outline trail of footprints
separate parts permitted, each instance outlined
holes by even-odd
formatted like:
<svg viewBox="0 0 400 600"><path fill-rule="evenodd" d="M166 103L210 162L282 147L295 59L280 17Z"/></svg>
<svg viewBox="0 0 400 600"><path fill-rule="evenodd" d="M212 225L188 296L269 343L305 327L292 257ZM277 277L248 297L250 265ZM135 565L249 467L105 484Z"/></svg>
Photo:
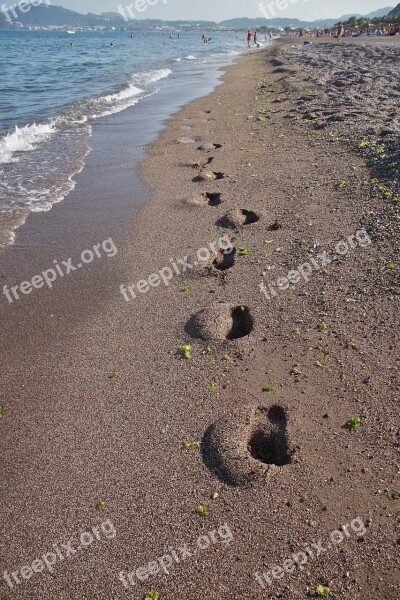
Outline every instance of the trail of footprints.
<svg viewBox="0 0 400 600"><path fill-rule="evenodd" d="M255 398L252 404L239 408L210 426L204 435L201 444L202 457L206 466L223 482L233 486L245 486L260 479L272 468L279 469L291 463L295 450L290 441L287 408L277 405L259 405ZM185 330L190 337L212 343L233 344L251 335L255 324L249 307L221 302L217 302L191 316L186 325ZM245 226L258 223L262 217L260 213L246 209L236 208L220 216L216 222L217 227L239 230ZM208 169L216 157L208 156L191 165L198 172L192 180L195 184L225 179L225 173L213 171ZM237 256L237 248L228 254L218 249L207 268L224 275L235 266ZM219 207L224 201L222 192L199 192L184 201L187 206L200 207ZM222 148L222 144L204 143L197 150L208 154Z"/></svg>

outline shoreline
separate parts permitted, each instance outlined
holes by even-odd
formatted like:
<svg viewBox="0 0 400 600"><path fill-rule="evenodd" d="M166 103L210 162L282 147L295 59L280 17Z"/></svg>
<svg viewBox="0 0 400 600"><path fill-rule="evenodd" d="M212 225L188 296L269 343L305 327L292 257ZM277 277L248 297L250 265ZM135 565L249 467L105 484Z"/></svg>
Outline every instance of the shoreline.
<svg viewBox="0 0 400 600"><path fill-rule="evenodd" d="M398 580L396 569L395 507L388 494L396 491L395 457L397 346L395 293L375 288L381 255L389 256L385 238L350 249L348 255L269 301L259 288L316 257L314 245L323 253L367 226L366 214L384 210L382 196L365 194L370 172L363 157L325 131L314 127L297 99L311 96L293 47L302 48L291 41L242 57L228 68L217 91L186 106L170 120L140 166L140 176L152 195L136 212L128 242L118 252L118 273L110 266L109 284L136 284L186 256L199 258L198 252L227 236L235 247L234 262L223 271L213 265L214 256L164 285L159 284L126 303L117 285L108 298L101 281L89 283L99 296L100 310L66 330L81 308L75 305L69 320L60 313L40 324L18 306L14 323L6 323L11 341L17 334L32 353L29 367L13 361L13 346L5 350L2 432L3 529L12 518L17 524L6 537L7 557L2 570L31 562L50 546L109 518L116 530L116 538L57 567L54 576L44 575L11 591L2 587L3 598L59 598L87 594L92 599L143 597L151 588L160 591L160 600L283 595L290 599L312 594L319 584L331 588L332 596L374 599L384 592L388 600L396 599ZM210 544L200 555L177 563L168 575L153 565L161 556L224 526L233 534L231 542ZM270 571L312 542L324 540L347 524L347 536L294 572ZM261 443L275 433L279 439L270 469ZM118 576L145 568L127 589ZM346 430L345 423L358 416L363 420L356 434ZM191 360L181 358L178 348L190 344ZM42 341L26 338L42 328ZM364 527L350 528L359 517ZM202 445L182 448L184 441ZM100 513L95 507L98 502L106 503ZM347 180L350 185L337 188L338 182ZM182 143L187 136L196 143Z"/></svg>
<svg viewBox="0 0 400 600"><path fill-rule="evenodd" d="M16 243L4 249L0 256L0 284L9 290L25 281L29 281L53 267L56 260L61 265L65 276L67 269L62 264L70 259L73 265L81 264L80 254L105 240L112 239L119 249L128 243L131 229L142 204L147 201L149 192L137 175L139 164L145 158L148 145L156 139L169 119L187 103L211 91L221 84L221 71L226 67L212 66L209 73L198 72L176 95L176 83L164 79L159 84L162 90L129 109L94 122L90 142L91 150L87 156L82 171L74 177L74 188L63 201L54 204L50 211L32 214L18 231ZM53 340L57 341L58 329L72 330L92 317L94 308L100 312L105 300L110 303L123 277L117 256L110 261L104 253L81 271L71 271L68 277L58 276L51 289L33 289L28 296L17 290L18 301L12 291L1 295L0 309L5 325L3 329L3 348L14 352L14 319L9 320L10 312L15 311L21 321L20 326L30 332L31 325L57 316L58 322ZM99 296L99 279L102 283L103 293ZM36 351L36 342L32 342L32 352ZM76 301L78 310L70 310ZM50 341L43 335L43 345Z"/></svg>

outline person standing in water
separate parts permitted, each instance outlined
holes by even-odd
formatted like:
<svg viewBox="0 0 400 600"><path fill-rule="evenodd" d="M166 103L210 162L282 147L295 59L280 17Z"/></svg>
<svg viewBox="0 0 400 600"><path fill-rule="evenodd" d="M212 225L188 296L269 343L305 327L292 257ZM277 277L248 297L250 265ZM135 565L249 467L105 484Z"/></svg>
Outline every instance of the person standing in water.
<svg viewBox="0 0 400 600"><path fill-rule="evenodd" d="M250 49L251 47L251 42L253 34L253 33L249 28L247 35L248 48Z"/></svg>
<svg viewBox="0 0 400 600"><path fill-rule="evenodd" d="M254 33L254 45L257 45L258 34L256 30Z"/></svg>

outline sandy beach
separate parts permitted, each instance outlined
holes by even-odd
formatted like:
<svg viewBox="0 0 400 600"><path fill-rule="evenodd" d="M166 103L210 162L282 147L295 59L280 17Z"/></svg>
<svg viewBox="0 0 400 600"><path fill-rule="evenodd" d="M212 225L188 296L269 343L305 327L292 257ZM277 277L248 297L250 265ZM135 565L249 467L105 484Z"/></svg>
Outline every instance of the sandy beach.
<svg viewBox="0 0 400 600"><path fill-rule="evenodd" d="M307 47L298 39L280 40L264 51L248 53L225 71L223 84L212 94L188 104L170 120L140 166L140 177L148 198L127 221L122 207L116 216L128 233L114 240L119 252L102 246L102 259L57 284L52 291L39 290L10 304L2 300L1 483L3 539L0 596L3 600L140 599L179 600L328 597L359 600L399 598L399 293L399 40L315 40ZM86 237L80 228L74 243L79 251L114 235L106 228L113 215L100 193L102 228ZM130 158L109 176L109 193L128 194L131 174ZM2 285L11 283L17 248L7 254L1 266ZM34 254L24 259L23 276L33 276ZM101 170L93 167L88 179L102 189ZM54 233L59 226L55 209L52 218ZM45 248L50 267L53 248Z"/></svg>

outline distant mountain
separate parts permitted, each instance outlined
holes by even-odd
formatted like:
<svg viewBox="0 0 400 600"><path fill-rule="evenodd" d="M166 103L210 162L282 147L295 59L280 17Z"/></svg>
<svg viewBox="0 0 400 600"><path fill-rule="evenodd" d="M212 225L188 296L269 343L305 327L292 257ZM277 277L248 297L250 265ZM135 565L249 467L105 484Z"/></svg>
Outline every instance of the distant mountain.
<svg viewBox="0 0 400 600"><path fill-rule="evenodd" d="M388 16L393 17L400 17L400 4L398 4L397 7L392 10L388 15Z"/></svg>
<svg viewBox="0 0 400 600"><path fill-rule="evenodd" d="M24 13L17 8L15 9L18 15L16 20L9 10L10 19L0 10L0 29L16 29L32 27L79 28L94 28L117 29L126 28L138 30L145 30L161 28L174 28L198 30L217 29L235 30L258 29L262 27L279 28L291 27L295 28L304 27L333 27L339 20L346 21L353 16L361 17L362 15L349 15L343 16L338 19L330 19L311 21L303 21L298 19L282 18L275 18L271 19L259 18L253 19L247 18L231 19L218 23L210 21L177 21L149 20L143 19L126 21L121 14L114 12L107 12L100 15L90 13L85 15L59 6L43 4L37 6L31 6L29 11ZM364 16L368 18L386 16L392 7L388 7ZM389 13L393 16L400 12L400 5Z"/></svg>
<svg viewBox="0 0 400 600"><path fill-rule="evenodd" d="M394 7L387 7L382 9L374 11L364 16L367 18L372 18L370 19L383 17L387 16L392 9Z"/></svg>
<svg viewBox="0 0 400 600"><path fill-rule="evenodd" d="M276 27L296 27L322 27L325 25L331 27L340 21L345 22L355 15L358 18L365 18L372 19L386 16L392 9L392 7L387 7L364 15L353 13L340 17L337 19L322 19L311 21L303 21L298 19L280 18L267 19L263 18L255 19L244 18L238 19L232 19L227 21L223 21L220 25L225 27L239 29L255 29L263 26Z"/></svg>
<svg viewBox="0 0 400 600"><path fill-rule="evenodd" d="M18 17L16 19L9 9L8 15L11 23L3 12L0 12L0 26L4 23L6 28L14 28L21 24L24 26L34 26L47 27L51 26L68 27L83 27L110 26L110 20L92 13L85 15L79 13L62 7L44 4L37 6L32 6L28 12L22 13L15 4ZM119 25L124 23L122 16L119 16Z"/></svg>
<svg viewBox="0 0 400 600"><path fill-rule="evenodd" d="M227 20L220 23L220 26L225 28L242 30L259 28L265 26L285 27L289 26L298 27L309 25L312 23L310 22L302 21L296 18L278 18L266 19L261 17L259 18L239 18Z"/></svg>
<svg viewBox="0 0 400 600"><path fill-rule="evenodd" d="M340 21L345 22L349 20L350 18L355 17L358 19L363 18L371 19L376 18L385 17L392 9L392 7L388 7L372 12L371 13L364 15L357 13L351 13L344 15L340 18Z"/></svg>

